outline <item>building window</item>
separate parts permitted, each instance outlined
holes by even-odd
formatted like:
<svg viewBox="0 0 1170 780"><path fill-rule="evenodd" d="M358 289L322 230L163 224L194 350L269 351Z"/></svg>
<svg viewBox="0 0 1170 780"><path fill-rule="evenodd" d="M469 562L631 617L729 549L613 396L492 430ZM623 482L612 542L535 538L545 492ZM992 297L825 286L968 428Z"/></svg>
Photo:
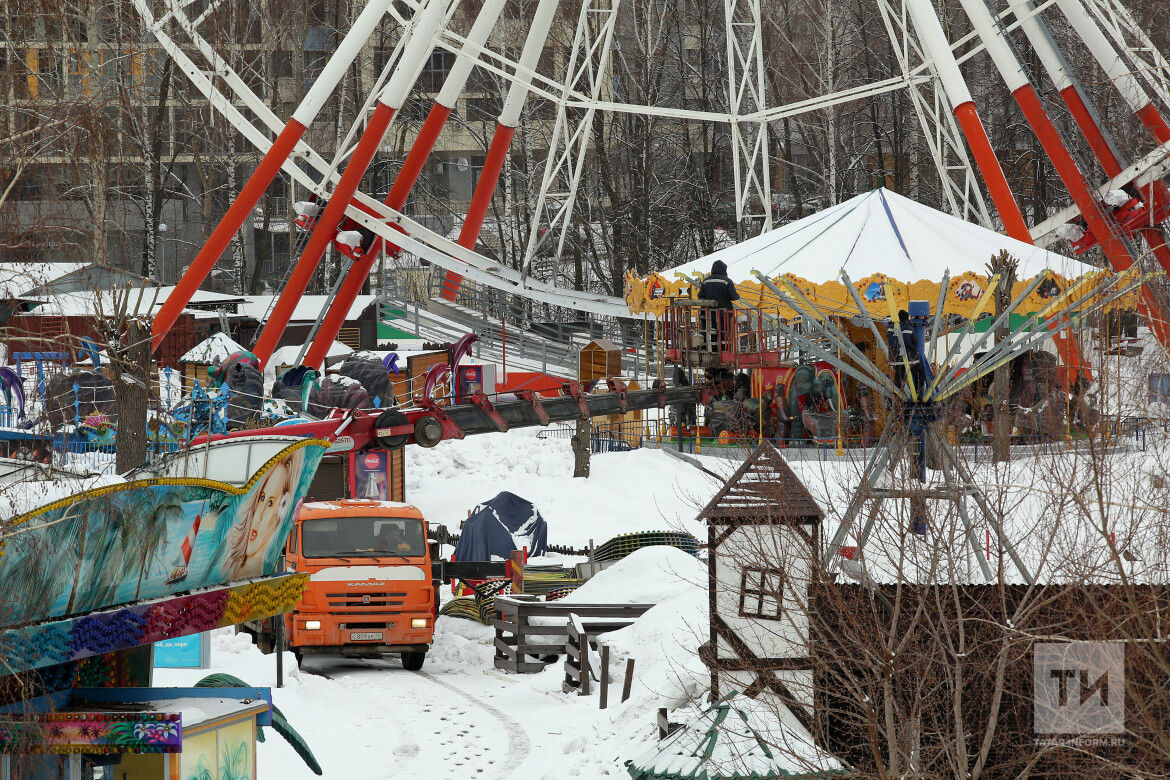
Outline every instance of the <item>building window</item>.
<svg viewBox="0 0 1170 780"><path fill-rule="evenodd" d="M742 572L739 612L740 616L774 620L781 619L781 610L784 579L784 573L778 569L764 569L745 567Z"/></svg>
<svg viewBox="0 0 1170 780"><path fill-rule="evenodd" d="M290 50L281 49L272 52L272 69L275 76L279 78L295 76L294 52Z"/></svg>
<svg viewBox="0 0 1170 780"><path fill-rule="evenodd" d="M418 87L422 92L438 92L442 87L448 73L451 69L455 60L455 54L442 50L436 49L430 55L420 75Z"/></svg>

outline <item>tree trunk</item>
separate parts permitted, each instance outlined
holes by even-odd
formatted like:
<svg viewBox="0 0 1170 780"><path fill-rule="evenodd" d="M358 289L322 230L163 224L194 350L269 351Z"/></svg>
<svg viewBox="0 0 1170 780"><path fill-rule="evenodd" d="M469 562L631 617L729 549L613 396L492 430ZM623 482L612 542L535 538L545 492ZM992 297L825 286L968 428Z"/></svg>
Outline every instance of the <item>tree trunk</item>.
<svg viewBox="0 0 1170 780"><path fill-rule="evenodd" d="M118 411L118 423L115 446L117 472L122 473L143 464L147 457L147 411L149 395L150 339L150 328L138 318L131 318L127 321L124 337L126 346L120 359L115 364L115 392Z"/></svg>
<svg viewBox="0 0 1170 780"><path fill-rule="evenodd" d="M992 452L993 462L1006 462L1010 460L1010 449L1012 430L1012 418L1009 399L1010 362L994 370L992 388ZM996 317L1003 313L1011 303L1013 287L1015 283L1018 263L1004 251L992 258L989 270L1001 276L994 297ZM994 335L996 344L1007 338L1010 328L1010 322L1006 320L997 329Z"/></svg>
<svg viewBox="0 0 1170 780"><path fill-rule="evenodd" d="M574 477L588 478L590 473L590 444L592 421L587 420L578 420L576 433L571 438L571 443L574 456Z"/></svg>

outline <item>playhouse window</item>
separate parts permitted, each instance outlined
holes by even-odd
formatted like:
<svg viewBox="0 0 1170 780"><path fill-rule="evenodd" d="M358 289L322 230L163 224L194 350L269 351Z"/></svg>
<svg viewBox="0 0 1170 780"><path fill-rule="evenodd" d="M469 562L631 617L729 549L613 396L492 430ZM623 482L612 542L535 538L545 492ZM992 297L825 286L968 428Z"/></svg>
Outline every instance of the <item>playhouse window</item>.
<svg viewBox="0 0 1170 780"><path fill-rule="evenodd" d="M774 569L744 568L742 572L739 612L741 616L775 620L780 619L784 576L782 570Z"/></svg>

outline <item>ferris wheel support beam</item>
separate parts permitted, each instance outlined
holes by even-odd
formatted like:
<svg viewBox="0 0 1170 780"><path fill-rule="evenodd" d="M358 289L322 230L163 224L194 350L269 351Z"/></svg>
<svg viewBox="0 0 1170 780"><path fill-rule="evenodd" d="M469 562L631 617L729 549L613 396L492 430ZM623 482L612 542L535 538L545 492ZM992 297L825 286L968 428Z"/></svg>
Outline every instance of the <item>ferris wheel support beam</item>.
<svg viewBox="0 0 1170 780"><path fill-rule="evenodd" d="M556 236L556 259L561 257L585 168L593 122L603 90L609 88L608 70L617 14L621 0L583 0L564 80L564 88L557 100L557 113L552 131L540 190L535 204L522 266L521 279L527 279L534 259L548 236ZM584 84L589 100L580 117L570 118L568 114L571 93ZM547 234L542 236L542 222L547 209L548 214Z"/></svg>
<svg viewBox="0 0 1170 780"><path fill-rule="evenodd" d="M456 242L464 248L474 250L506 160L509 148L524 105L530 92L531 78L548 37L559 0L540 0L535 12L518 61L515 80L510 84L482 169ZM463 276L449 269L444 276L441 293L443 298L452 302L456 301Z"/></svg>
<svg viewBox="0 0 1170 780"><path fill-rule="evenodd" d="M724 0L724 7L731 145L736 195L736 218L741 234L746 221L761 220L760 233L772 228L771 182L768 123L765 119L745 120L740 117L745 114L763 116L767 105L765 72L763 61L760 0ZM758 200L760 212L753 212L752 205Z"/></svg>
<svg viewBox="0 0 1170 780"><path fill-rule="evenodd" d="M391 0L370 0L327 62L324 68L239 193L202 248L178 282L174 291L157 313L152 324L152 350L157 350L162 340L191 298L213 268L301 138L386 12Z"/></svg>
<svg viewBox="0 0 1170 780"><path fill-rule="evenodd" d="M1170 63L1133 17L1128 8L1117 0L1086 0L1085 7L1096 20L1098 28L1114 41L1116 48L1129 63L1131 73L1139 78L1162 106L1170 105ZM1157 128L1154 136L1170 138L1170 128L1166 124L1165 119L1148 112L1148 127L1153 131ZM1127 39L1127 35L1135 40L1132 45Z"/></svg>
<svg viewBox="0 0 1170 780"><path fill-rule="evenodd" d="M1088 225L1098 240L1111 267L1119 271L1128 269L1136 260L1092 191L1083 173L1077 165L1007 41L1001 34L984 0L959 0L964 11L972 23L999 73ZM1170 350L1170 333L1166 329L1166 314L1147 284L1142 289L1142 311L1163 348Z"/></svg>
<svg viewBox="0 0 1170 780"><path fill-rule="evenodd" d="M1108 38L1085 9L1079 0L1056 0L1056 4L1085 44L1091 54L1130 107L1160 144L1170 141L1170 126L1132 72L1110 42Z"/></svg>
<svg viewBox="0 0 1170 780"><path fill-rule="evenodd" d="M1061 97L1108 177L1112 178L1121 174L1122 166L1112 143L1098 123L1069 67L1042 21L1035 14L1021 15L1021 27ZM1151 225L1138 231L1164 271L1170 272L1170 249L1161 230ZM1170 198L1162 181L1154 180L1146 190L1138 190L1151 215L1161 212ZM1157 112L1137 83L1127 86L1119 84L1130 97L1126 100L1132 108L1136 102ZM1022 0L1023 11L1030 11L1031 0Z"/></svg>
<svg viewBox="0 0 1170 780"><path fill-rule="evenodd" d="M925 53L911 22L906 1L881 0L877 3L894 54L906 82L906 89L918 120L924 142L936 169L944 196L953 215L996 229L981 190L980 175L968 151L968 146L936 73L932 69L924 82L920 75L933 59ZM913 66L911 54L916 55L921 64ZM930 94L924 94L927 84Z"/></svg>
<svg viewBox="0 0 1170 780"><path fill-rule="evenodd" d="M1111 266L1119 270L1127 269L1133 261L1128 249L1114 231L1093 195L1083 173L1076 163L1007 42L1000 33L983 0L958 0L977 32L1001 77L1071 196L1100 240Z"/></svg>
<svg viewBox="0 0 1170 780"><path fill-rule="evenodd" d="M392 119L404 103L430 52L446 11L446 0L430 0L423 9L396 70L380 96L378 102L308 240L257 340L254 351L263 368L278 344L298 302L304 293L322 257L335 236L335 232L379 147Z"/></svg>
<svg viewBox="0 0 1170 780"><path fill-rule="evenodd" d="M385 200L385 205L397 211L402 210L430 155L440 134L465 87L479 52L483 47L496 24L504 6L504 0L487 0L481 8L465 41L462 51L449 72ZM377 237L372 244L352 266L334 297L305 357L304 364L314 368L320 367L344 324L350 309L359 294L384 247L388 253L398 255L400 248Z"/></svg>
<svg viewBox="0 0 1170 780"><path fill-rule="evenodd" d="M978 114L973 98L962 75L933 6L930 0L908 0L907 6L919 39L931 59L955 115L1009 236L1028 243L1032 242L1025 219L1012 192Z"/></svg>

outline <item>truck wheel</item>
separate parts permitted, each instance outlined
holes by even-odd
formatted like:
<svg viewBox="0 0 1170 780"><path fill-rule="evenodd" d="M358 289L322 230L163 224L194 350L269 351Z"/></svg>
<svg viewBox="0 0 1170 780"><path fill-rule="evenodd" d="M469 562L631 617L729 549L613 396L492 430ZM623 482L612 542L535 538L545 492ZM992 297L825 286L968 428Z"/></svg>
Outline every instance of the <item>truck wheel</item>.
<svg viewBox="0 0 1170 780"><path fill-rule="evenodd" d="M417 671L421 669L424 663L426 653L424 652L405 652L401 654L403 668L410 671Z"/></svg>

